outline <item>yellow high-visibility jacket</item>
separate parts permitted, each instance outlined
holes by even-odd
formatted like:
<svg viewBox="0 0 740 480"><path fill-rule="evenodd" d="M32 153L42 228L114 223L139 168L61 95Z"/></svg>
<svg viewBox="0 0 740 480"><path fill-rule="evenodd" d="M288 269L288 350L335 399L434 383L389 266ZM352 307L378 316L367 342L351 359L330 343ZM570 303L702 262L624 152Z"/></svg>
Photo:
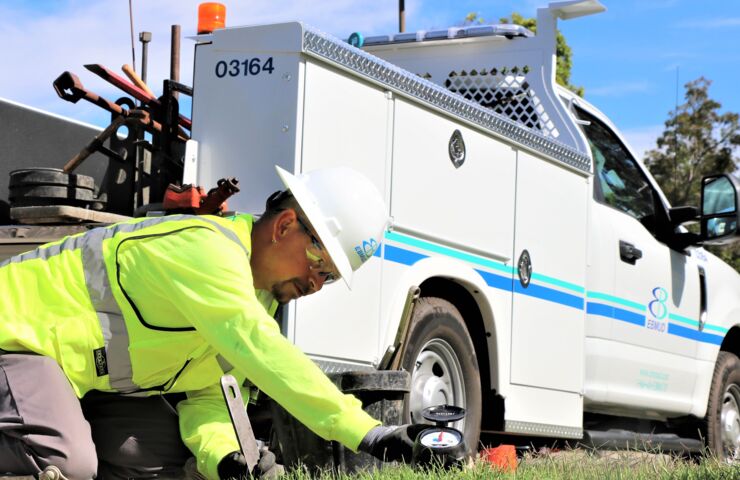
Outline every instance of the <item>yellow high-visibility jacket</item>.
<svg viewBox="0 0 740 480"><path fill-rule="evenodd" d="M342 394L309 358L282 336L271 314L277 306L268 292L254 290L250 264L252 217L245 214L227 218L184 215L137 219L69 237L0 263L0 350L34 352L56 359L79 397L92 390L144 395L186 391L188 399L178 403L181 437L197 458L199 471L209 478L217 478L217 463L227 454L239 448L220 389L220 376L229 369L239 380L246 378L321 437L338 441L355 451L368 430L380 423L365 413L356 397Z"/></svg>

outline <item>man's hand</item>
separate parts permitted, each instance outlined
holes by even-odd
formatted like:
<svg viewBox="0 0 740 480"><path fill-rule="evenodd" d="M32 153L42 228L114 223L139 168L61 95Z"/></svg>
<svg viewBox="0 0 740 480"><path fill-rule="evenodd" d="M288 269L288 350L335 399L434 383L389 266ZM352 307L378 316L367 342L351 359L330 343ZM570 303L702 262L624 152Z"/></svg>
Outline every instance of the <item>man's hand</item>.
<svg viewBox="0 0 740 480"><path fill-rule="evenodd" d="M240 479L244 478L251 479L253 478L271 480L275 479L284 474L284 469L282 465L276 463L276 456L266 448L260 449L260 459L252 472L249 472L246 460L242 453L237 451L231 453L225 457L219 462L218 469L219 478L223 480L233 478Z"/></svg>
<svg viewBox="0 0 740 480"><path fill-rule="evenodd" d="M409 424L401 426L377 426L370 430L363 439L359 446L359 450L370 454L383 461L399 461L409 463L411 460L413 447L415 439L418 433L430 426L422 424Z"/></svg>

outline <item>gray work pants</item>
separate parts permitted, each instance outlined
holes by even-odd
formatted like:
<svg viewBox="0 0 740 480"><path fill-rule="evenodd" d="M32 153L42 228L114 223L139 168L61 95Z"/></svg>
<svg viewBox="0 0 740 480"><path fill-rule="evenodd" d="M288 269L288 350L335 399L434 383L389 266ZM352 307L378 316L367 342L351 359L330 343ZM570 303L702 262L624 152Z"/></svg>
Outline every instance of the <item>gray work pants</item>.
<svg viewBox="0 0 740 480"><path fill-rule="evenodd" d="M114 478L149 478L182 476L182 468L190 454L181 441L176 412L164 398L158 396L141 398L99 393L88 394L82 401L78 400L61 368L52 359L43 356L24 354L2 354L0 358L0 474L35 475L50 465L56 465L69 479Z"/></svg>

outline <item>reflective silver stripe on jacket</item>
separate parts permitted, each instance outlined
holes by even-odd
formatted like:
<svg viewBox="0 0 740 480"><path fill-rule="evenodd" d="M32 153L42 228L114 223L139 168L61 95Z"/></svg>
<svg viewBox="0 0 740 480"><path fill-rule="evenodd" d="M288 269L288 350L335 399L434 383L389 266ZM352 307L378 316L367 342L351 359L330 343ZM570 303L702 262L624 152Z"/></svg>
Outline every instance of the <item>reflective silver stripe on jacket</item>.
<svg viewBox="0 0 740 480"><path fill-rule="evenodd" d="M213 221L203 217L188 215L174 215L163 217L155 217L136 223L120 223L108 227L96 228L82 235L67 238L58 244L47 247L40 247L32 251L12 257L1 263L0 268L10 263L20 263L27 260L38 259L46 260L65 251L81 249L83 269L87 288L94 308L97 314L103 336L106 353L110 386L121 393L133 392L142 389L132 381L133 374L130 356L128 352L129 337L123 315L113 295L103 256L102 243L119 233L130 233L168 221L197 220L209 224L225 236L239 245L248 257L249 251L234 232Z"/></svg>
<svg viewBox="0 0 740 480"><path fill-rule="evenodd" d="M42 246L35 249L9 258L1 262L0 263L0 268L1 268L11 263L21 263L27 260L40 259L45 260L58 255L65 251L75 250L81 248L81 243L84 241L82 236L75 236L73 237L68 237L58 244L47 247Z"/></svg>

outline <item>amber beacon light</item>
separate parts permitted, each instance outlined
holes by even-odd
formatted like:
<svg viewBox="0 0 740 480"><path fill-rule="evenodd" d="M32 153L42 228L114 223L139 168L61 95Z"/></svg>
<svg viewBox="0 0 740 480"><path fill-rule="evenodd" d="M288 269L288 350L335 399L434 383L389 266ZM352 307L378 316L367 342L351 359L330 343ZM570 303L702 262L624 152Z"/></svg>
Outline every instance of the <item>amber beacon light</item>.
<svg viewBox="0 0 740 480"><path fill-rule="evenodd" d="M224 28L225 24L226 8L224 4L213 2L199 3L198 12L198 25L197 30L198 34L207 34L213 32L215 29Z"/></svg>

